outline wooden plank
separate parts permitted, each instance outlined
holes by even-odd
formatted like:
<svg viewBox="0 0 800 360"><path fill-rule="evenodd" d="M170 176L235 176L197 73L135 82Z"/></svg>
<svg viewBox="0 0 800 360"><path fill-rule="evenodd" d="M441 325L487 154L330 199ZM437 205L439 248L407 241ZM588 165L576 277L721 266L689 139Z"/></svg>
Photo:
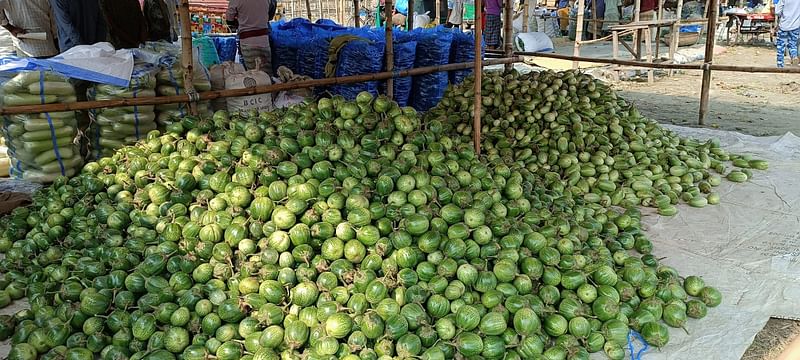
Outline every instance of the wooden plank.
<svg viewBox="0 0 800 360"><path fill-rule="evenodd" d="M612 31L612 56L614 60L618 60L619 56L619 33L616 31ZM614 78L615 82L619 80L619 71L613 71Z"/></svg>
<svg viewBox="0 0 800 360"><path fill-rule="evenodd" d="M393 71L394 54L393 53L393 37L392 31L393 29L392 14L394 7L393 0L385 0L384 18L385 34L385 50L386 68L387 72ZM386 85L387 87L386 94L389 99L393 99L393 79L387 79Z"/></svg>
<svg viewBox="0 0 800 360"><path fill-rule="evenodd" d="M530 15L529 10L529 5L532 0L525 0L525 2L523 8L523 19L522 30L523 34L528 32L529 19Z"/></svg>
<svg viewBox="0 0 800 360"><path fill-rule="evenodd" d="M706 38L704 64L712 64L714 52L716 27L718 18L717 14L719 9L719 0L711 0L708 11L707 40ZM698 121L699 125L704 125L708 113L709 103L709 96L711 77L711 68L706 66L703 71L699 116Z"/></svg>
<svg viewBox="0 0 800 360"><path fill-rule="evenodd" d="M634 57L635 59L636 55L636 50L623 39L619 39L619 41Z"/></svg>
<svg viewBox="0 0 800 360"><path fill-rule="evenodd" d="M582 39L583 31L583 26L585 7L585 0L578 0L578 10L576 28L576 36L574 45L573 56L580 56L580 47ZM573 61L573 69L577 69L579 66L579 61Z"/></svg>
<svg viewBox="0 0 800 360"><path fill-rule="evenodd" d="M197 94L193 84L193 51L192 42L191 23L189 11L189 0L182 0L180 9L179 10L179 16L181 24L181 45L182 51L181 58L184 71L183 77L184 83L184 90L186 94ZM189 102L189 111L191 115L197 115L197 109L196 102Z"/></svg>
<svg viewBox="0 0 800 360"><path fill-rule="evenodd" d="M649 64L653 62L652 53L652 46L651 42L652 40L652 36L650 32L651 27L643 30L644 32L643 37L644 35L645 43L646 60ZM648 83L653 83L654 79L653 68L648 69Z"/></svg>
<svg viewBox="0 0 800 360"><path fill-rule="evenodd" d="M503 34L504 44L504 48L505 56L510 56L513 52L512 44L513 44L513 0L503 0L504 8L503 12L504 18L504 30ZM506 64L505 69L506 71L510 71L513 67L513 64Z"/></svg>
<svg viewBox="0 0 800 360"><path fill-rule="evenodd" d="M481 125L482 103L482 64L483 60L481 55L481 44L483 39L482 30L482 0L475 0L475 42L474 81L474 93L473 116L473 143L476 154L480 155L481 151Z"/></svg>

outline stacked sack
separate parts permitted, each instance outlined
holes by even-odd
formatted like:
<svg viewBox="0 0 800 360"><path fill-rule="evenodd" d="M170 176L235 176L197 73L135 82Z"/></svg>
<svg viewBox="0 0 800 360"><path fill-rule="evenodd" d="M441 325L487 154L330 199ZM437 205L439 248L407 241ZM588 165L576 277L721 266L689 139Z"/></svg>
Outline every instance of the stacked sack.
<svg viewBox="0 0 800 360"><path fill-rule="evenodd" d="M90 112L92 124L88 135L91 139L92 158L96 159L113 155L114 150L133 143L145 137L147 133L157 128L155 109L154 105L142 105L94 110ZM102 84L96 85L89 90L89 100L112 100L145 97L152 97L156 95L156 75L158 68L152 64L140 63L134 67L129 86L124 87Z"/></svg>
<svg viewBox="0 0 800 360"><path fill-rule="evenodd" d="M5 137L11 166L9 173L11 177L39 183L50 183L60 176L73 176L82 165L82 158L76 141L78 133L77 121L74 111L26 114L6 116L4 120L3 133ZM3 106L17 106L77 102L75 90L66 77L45 71L25 71L18 74L3 84Z"/></svg>
<svg viewBox="0 0 800 360"><path fill-rule="evenodd" d="M156 77L157 83L156 90L157 96L172 96L185 94L184 85L184 71L179 58L175 57L167 57L161 61L161 68ZM179 103L175 104L169 104L157 105L155 109L157 113L157 123L162 126L170 125L175 119L179 119L189 113L188 103ZM193 74L193 83L194 87L197 92L203 92L211 90L210 73L201 65L195 63ZM202 116L211 116L212 112L210 104L208 101L197 102L198 114Z"/></svg>

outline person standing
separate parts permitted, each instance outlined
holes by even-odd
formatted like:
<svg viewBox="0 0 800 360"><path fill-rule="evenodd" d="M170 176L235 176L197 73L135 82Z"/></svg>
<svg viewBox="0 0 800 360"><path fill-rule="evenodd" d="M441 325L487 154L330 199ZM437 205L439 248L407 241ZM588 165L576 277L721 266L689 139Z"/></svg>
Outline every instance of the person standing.
<svg viewBox="0 0 800 360"><path fill-rule="evenodd" d="M573 0L559 0L557 4L557 8L556 13L559 19L559 25L561 32L562 36L566 36L568 32L569 26L569 18L571 9L573 6Z"/></svg>
<svg viewBox="0 0 800 360"><path fill-rule="evenodd" d="M226 20L229 26L238 32L241 55L248 70L254 70L258 62L258 69L270 75L273 75L269 35L271 30L269 22L275 16L276 8L275 0L230 0L226 16Z"/></svg>
<svg viewBox="0 0 800 360"><path fill-rule="evenodd" d="M464 0L448 0L448 14L447 23L444 25L448 28L452 28L455 27L460 28L463 21L463 10Z"/></svg>
<svg viewBox="0 0 800 360"><path fill-rule="evenodd" d="M784 68L784 61L785 51L788 49L790 60L792 66L798 65L800 62L798 58L798 40L800 37L800 0L780 0L776 6L775 11L776 18L778 22L777 31L777 68Z"/></svg>
<svg viewBox="0 0 800 360"><path fill-rule="evenodd" d="M611 27L619 24L621 16L621 5L622 5L620 0L605 0L604 22L602 28L604 33L608 33Z"/></svg>
<svg viewBox="0 0 800 360"><path fill-rule="evenodd" d="M501 35L502 23L501 16L503 0L487 0L485 8L486 16L486 20L485 41L488 49L496 49L500 46L501 40Z"/></svg>
<svg viewBox="0 0 800 360"><path fill-rule="evenodd" d="M108 33L106 24L98 0L50 0L58 31L58 42L60 52L64 52L77 45L89 45L108 40Z"/></svg>
<svg viewBox="0 0 800 360"><path fill-rule="evenodd" d="M137 48L142 44L147 41L148 35L147 28L141 6L138 0L101 0L101 7L105 16L109 29L110 40L116 49L122 49Z"/></svg>
<svg viewBox="0 0 800 360"><path fill-rule="evenodd" d="M11 33L13 45L17 56L39 58L57 55L55 21L52 16L49 0L0 0L0 25ZM33 33L45 33L45 39L24 38L20 36Z"/></svg>
<svg viewBox="0 0 800 360"><path fill-rule="evenodd" d="M147 40L152 41L164 41L171 42L177 39L173 33L172 20L172 14L174 9L171 9L165 0L144 0L143 8L144 18L147 25L148 33Z"/></svg>

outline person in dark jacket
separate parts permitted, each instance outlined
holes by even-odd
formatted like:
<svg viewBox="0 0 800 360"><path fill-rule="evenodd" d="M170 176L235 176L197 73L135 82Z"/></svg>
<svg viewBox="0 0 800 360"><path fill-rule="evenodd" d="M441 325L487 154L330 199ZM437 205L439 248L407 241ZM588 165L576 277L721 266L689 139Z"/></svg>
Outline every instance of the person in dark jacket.
<svg viewBox="0 0 800 360"><path fill-rule="evenodd" d="M50 0L51 6L57 27L59 48L60 52L64 52L77 45L89 45L108 40L108 33L106 23L98 0Z"/></svg>
<svg viewBox="0 0 800 360"><path fill-rule="evenodd" d="M166 41L170 42L176 40L172 31L171 18L171 13L175 8L171 9L164 0L144 0L143 8L145 21L147 25L148 35L147 39L150 41Z"/></svg>
<svg viewBox="0 0 800 360"><path fill-rule="evenodd" d="M147 30L147 25L145 21L141 6L138 0L101 0L101 6L109 29L110 41L117 49L137 48L148 39Z"/></svg>

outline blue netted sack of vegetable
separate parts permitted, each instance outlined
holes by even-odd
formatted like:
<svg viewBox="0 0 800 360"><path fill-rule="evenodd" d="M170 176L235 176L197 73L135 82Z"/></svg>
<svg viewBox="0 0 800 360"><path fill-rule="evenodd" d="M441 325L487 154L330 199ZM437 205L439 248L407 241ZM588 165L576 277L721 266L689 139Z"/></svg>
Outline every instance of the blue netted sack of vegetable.
<svg viewBox="0 0 800 360"><path fill-rule="evenodd" d="M113 155L114 150L133 143L144 138L148 132L157 129L155 107L152 105L134 106L90 110L91 125L87 135L90 137L91 157L95 159L105 156ZM94 100L113 100L156 96L156 87L157 83L156 74L160 69L154 65L145 63L135 64L129 87L123 87L104 84L98 84L89 89L88 98Z"/></svg>
<svg viewBox="0 0 800 360"><path fill-rule="evenodd" d="M382 34L365 29L354 29L346 34L338 35L331 40L330 47L327 53L329 58L326 67L326 77L336 76L340 77L374 73L380 72L383 66L385 40ZM332 86L332 92L341 95L349 100L353 100L360 92L365 91L377 96L378 90L378 80L357 83Z"/></svg>
<svg viewBox="0 0 800 360"><path fill-rule="evenodd" d="M161 61L160 68L156 75L156 94L159 96L171 96L185 94L184 85L184 71L179 57L166 57ZM177 119L189 114L188 103L158 104L155 108L157 115L156 119L158 124L164 127L171 124ZM211 87L210 72L201 64L195 61L192 81L195 89L198 92L210 91ZM205 115L211 116L211 107L209 101L202 101L197 103L198 113Z"/></svg>
<svg viewBox="0 0 800 360"><path fill-rule="evenodd" d="M78 130L75 111L45 113L5 116L3 123L3 133L5 137L11 164L9 172L10 177L41 183L49 183L59 176L72 176L83 163L76 141ZM75 90L67 78L45 71L28 71L21 72L3 85L3 106L33 105L76 102Z"/></svg>
<svg viewBox="0 0 800 360"><path fill-rule="evenodd" d="M412 35L406 32L398 32L393 39L394 49L393 71L398 71L413 69L415 63L417 43L414 39ZM394 78L394 84L393 82L394 95L393 99L401 106L407 106L411 93L413 81L411 76ZM381 85L381 91L385 93L386 84L384 81Z"/></svg>
<svg viewBox="0 0 800 360"><path fill-rule="evenodd" d="M475 41L473 32L466 33L456 29L453 32L453 41L451 47L451 56L450 63L456 63L471 62L475 60ZM449 72L449 81L453 84L459 84L464 81L465 78L473 73L473 69L469 68L470 69L454 70ZM481 47L482 57L485 50L485 45L482 41Z"/></svg>
<svg viewBox="0 0 800 360"><path fill-rule="evenodd" d="M431 29L426 29L420 28L413 31L417 43L416 52L415 67L423 67L441 65L447 64L450 59L450 52L453 36L453 32L441 26ZM420 111L426 111L436 105L443 96L448 85L449 80L447 72L437 72L431 74L415 76L413 80L411 106Z"/></svg>

